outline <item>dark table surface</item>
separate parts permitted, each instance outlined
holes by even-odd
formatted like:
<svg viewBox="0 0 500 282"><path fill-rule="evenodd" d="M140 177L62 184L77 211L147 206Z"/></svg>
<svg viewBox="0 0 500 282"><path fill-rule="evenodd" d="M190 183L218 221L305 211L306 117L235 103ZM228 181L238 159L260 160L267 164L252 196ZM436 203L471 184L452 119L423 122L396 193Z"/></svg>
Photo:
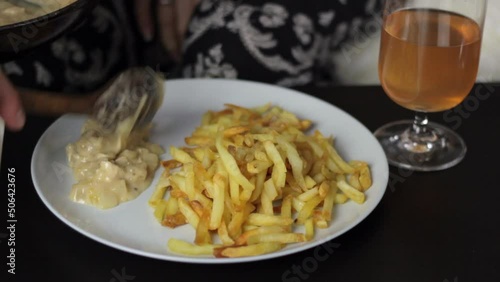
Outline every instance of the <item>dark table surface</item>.
<svg viewBox="0 0 500 282"><path fill-rule="evenodd" d="M364 281L473 282L500 281L500 172L498 165L500 154L500 87L478 84L464 102L452 111L430 115L431 120L440 122L456 130L465 139L469 151L461 163L450 169L438 172L417 173L391 167L388 188L378 207L363 221L351 230L328 243L333 252L327 256L319 258L313 249L275 259L249 263L222 265L185 264L145 258L108 247L84 236L64 224L45 207L35 191L30 174L31 155L38 139L54 119L29 116L24 130L18 133L6 132L2 160L1 177L4 184L2 218L0 233L1 281L91 281L114 282L135 281ZM346 87L304 88L299 90L321 98L347 111L373 131L385 123L401 119L412 119L412 113L394 104L378 86L368 87ZM16 186L15 275L7 274L8 239L10 232L7 228L7 190L8 168L15 168Z"/></svg>

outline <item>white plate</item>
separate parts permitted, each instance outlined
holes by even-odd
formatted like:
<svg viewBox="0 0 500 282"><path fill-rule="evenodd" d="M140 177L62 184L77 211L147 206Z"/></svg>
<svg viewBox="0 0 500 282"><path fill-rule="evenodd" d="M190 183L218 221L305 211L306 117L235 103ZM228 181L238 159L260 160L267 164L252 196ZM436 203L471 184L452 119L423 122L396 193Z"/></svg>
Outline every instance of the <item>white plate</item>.
<svg viewBox="0 0 500 282"><path fill-rule="evenodd" d="M207 257L189 257L170 253L166 247L168 239L172 237L193 241L195 232L189 225L173 229L160 226L155 220L147 202L154 189L151 187L134 200L105 211L70 201L68 197L74 180L71 171L67 165L65 146L79 137L80 129L85 119L85 116L65 115L54 122L41 137L33 153L31 168L34 185L44 204L62 221L77 231L99 242L124 251L147 257L165 260L195 263L228 263L243 262L273 258L290 254L314 247L337 237L357 225L371 213L383 196L388 182L388 163L381 147L370 131L350 115L334 106L311 96L284 88L258 83L229 80L170 80L165 83L166 95L164 104L155 117L156 126L150 139L166 147L171 145L180 146L184 145L184 137L189 136L199 123L202 115L205 111L222 109L225 102L249 107L261 105L270 102L315 122L315 129L319 129L325 135L333 134L336 138L336 147L347 160L354 159L365 160L371 165L373 181L373 185L367 192L366 202L362 205L351 202L336 207L334 220L328 229L320 230L311 242L290 245L280 251L262 256L232 259ZM156 174L152 186L157 182L161 169ZM167 152L162 159L169 157Z"/></svg>

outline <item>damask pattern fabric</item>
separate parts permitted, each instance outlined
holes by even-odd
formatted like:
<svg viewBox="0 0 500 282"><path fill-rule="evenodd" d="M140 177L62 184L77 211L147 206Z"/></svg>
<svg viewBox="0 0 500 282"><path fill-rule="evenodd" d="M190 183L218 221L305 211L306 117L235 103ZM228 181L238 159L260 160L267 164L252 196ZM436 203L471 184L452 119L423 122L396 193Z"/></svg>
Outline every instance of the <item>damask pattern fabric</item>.
<svg viewBox="0 0 500 282"><path fill-rule="evenodd" d="M184 47L185 51L182 73L182 77L218 77L254 80L286 86L295 86L335 80L332 62L333 53L339 50L339 46L358 32L363 23L375 16L380 7L379 1L375 0L362 1L334 0L295 1L285 0L263 1L250 0L246 1L202 1L189 27Z"/></svg>
<svg viewBox="0 0 500 282"><path fill-rule="evenodd" d="M16 85L28 88L50 91L70 93L85 93L95 90L104 84L121 70L137 63L137 52L135 44L140 38L132 34L133 24L130 11L123 3L132 1L116 0L104 0L94 9L85 22L76 27L71 33L47 45L41 47L21 59L16 60L3 65L3 70Z"/></svg>
<svg viewBox="0 0 500 282"><path fill-rule="evenodd" d="M340 45L353 36L364 22L372 17L380 8L379 0L207 0L202 0L195 12L185 37L183 61L168 72L170 77L210 77L253 80L287 86L296 86L324 82L334 82L332 53L338 51ZM72 33L39 50L30 56L3 65L4 71L16 85L44 90L72 93L89 92L101 86L119 71L130 66L141 64L141 58L151 54L141 54L142 39L136 32L131 1L119 0L102 0L88 20Z"/></svg>

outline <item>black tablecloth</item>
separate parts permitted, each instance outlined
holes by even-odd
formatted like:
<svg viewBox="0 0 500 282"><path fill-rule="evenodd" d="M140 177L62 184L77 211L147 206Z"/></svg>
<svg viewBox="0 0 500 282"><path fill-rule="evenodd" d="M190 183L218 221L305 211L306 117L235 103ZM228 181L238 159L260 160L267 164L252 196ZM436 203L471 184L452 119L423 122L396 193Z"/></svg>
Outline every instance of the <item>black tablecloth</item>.
<svg viewBox="0 0 500 282"><path fill-rule="evenodd" d="M500 123L498 86L477 84L466 101L452 111L430 115L430 119L452 127L464 138L468 146L468 153L460 164L448 170L437 172L418 173L391 167L388 189L378 207L363 221L351 230L323 246L280 258L243 264L211 265L178 263L145 258L105 246L76 232L58 219L45 207L35 191L30 174L31 156L37 140L54 119L30 116L24 130L18 133L6 132L2 160L1 177L4 184L2 216L3 225L0 229L0 258L3 281L177 281L376 281L455 282L500 281L500 194L498 161L500 157ZM401 119L412 119L412 113L394 104L378 86L368 87L346 87L304 88L299 90L318 97L345 110L373 131L385 123ZM8 221L8 168L15 168L16 203L15 256L15 275L8 274L9 238L11 234Z"/></svg>

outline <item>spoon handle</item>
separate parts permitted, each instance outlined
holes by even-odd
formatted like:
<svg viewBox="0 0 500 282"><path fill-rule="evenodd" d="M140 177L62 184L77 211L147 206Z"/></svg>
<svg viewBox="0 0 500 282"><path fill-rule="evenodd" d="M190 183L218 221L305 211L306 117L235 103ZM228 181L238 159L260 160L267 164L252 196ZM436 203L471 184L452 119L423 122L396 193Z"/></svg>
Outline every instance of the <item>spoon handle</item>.
<svg viewBox="0 0 500 282"><path fill-rule="evenodd" d="M30 114L46 116L57 116L69 113L90 114L97 97L98 96L93 94L81 95L75 95L75 96L64 94L29 90L19 89L22 103L26 112Z"/></svg>

